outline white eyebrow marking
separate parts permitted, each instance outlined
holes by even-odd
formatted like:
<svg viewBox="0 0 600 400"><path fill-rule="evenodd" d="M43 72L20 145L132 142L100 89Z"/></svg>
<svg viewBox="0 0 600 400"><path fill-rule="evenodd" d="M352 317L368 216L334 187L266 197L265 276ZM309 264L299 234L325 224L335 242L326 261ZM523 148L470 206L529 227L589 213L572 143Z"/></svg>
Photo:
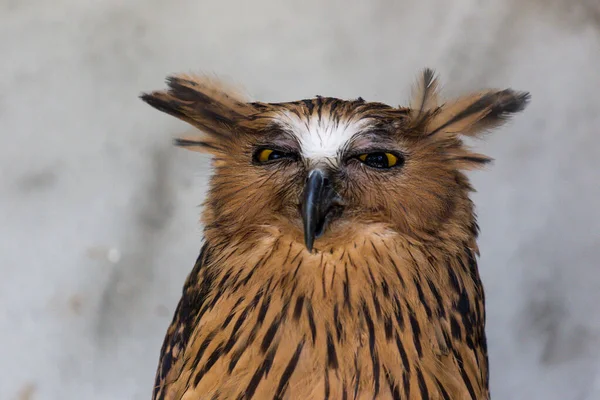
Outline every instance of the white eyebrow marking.
<svg viewBox="0 0 600 400"><path fill-rule="evenodd" d="M300 144L303 157L312 160L327 159L334 161L343 150L355 136L362 131L364 127L368 125L368 120L362 120L356 121L351 119L341 120L337 122L325 116L320 119L315 116L311 116L308 121L289 111L282 111L279 123L297 138Z"/></svg>

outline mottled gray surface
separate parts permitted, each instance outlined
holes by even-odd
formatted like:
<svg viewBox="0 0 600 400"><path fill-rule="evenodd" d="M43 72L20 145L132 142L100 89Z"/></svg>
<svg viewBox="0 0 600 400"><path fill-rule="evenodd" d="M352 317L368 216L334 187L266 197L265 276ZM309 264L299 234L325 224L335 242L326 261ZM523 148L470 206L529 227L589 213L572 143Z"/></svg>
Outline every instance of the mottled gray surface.
<svg viewBox="0 0 600 400"><path fill-rule="evenodd" d="M148 399L162 337L201 242L201 228L197 221L208 171L208 157L170 147L170 137L187 129L186 125L155 111L137 99L139 91L163 87L163 78L170 72L212 71L243 85L257 99L272 101L288 100L320 94L405 104L414 77L424 65L438 69L448 96L489 85L529 90L534 98L527 111L478 147L498 160L488 171L471 174L479 191L475 197L483 230L481 271L487 290L492 387L494 399L600 399L600 209L600 8L597 1L520 0L342 1L226 1L6 0L0 2L0 309L0 399Z"/></svg>

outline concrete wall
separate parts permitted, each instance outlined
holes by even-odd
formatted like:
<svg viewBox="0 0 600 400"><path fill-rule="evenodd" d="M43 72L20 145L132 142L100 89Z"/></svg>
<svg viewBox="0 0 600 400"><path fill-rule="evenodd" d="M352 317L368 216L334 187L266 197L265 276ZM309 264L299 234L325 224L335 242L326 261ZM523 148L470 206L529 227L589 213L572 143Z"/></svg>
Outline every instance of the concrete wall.
<svg viewBox="0 0 600 400"><path fill-rule="evenodd" d="M487 86L530 90L534 99L527 111L478 147L498 160L488 171L473 173L482 233L481 271L487 290L492 387L494 399L600 399L600 200L600 7L597 0L493 1L461 0L284 1L114 0L3 0L0 9L0 399L148 399L163 335L201 243L201 228L197 221L209 167L207 157L170 147L170 138L188 126L151 109L136 98L142 90L163 88L163 78L171 72L209 71L243 84L256 99L278 101L322 95L363 98L399 104L408 101L409 88L420 69L427 65L439 71L448 96Z"/></svg>

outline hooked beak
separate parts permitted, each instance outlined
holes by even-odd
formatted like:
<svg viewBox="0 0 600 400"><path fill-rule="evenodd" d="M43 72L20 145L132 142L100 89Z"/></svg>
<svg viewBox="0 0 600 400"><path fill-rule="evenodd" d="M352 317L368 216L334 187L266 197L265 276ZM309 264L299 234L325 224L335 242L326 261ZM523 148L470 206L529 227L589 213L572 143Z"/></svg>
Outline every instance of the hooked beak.
<svg viewBox="0 0 600 400"><path fill-rule="evenodd" d="M314 240L322 235L331 212L339 202L338 197L325 173L319 169L315 169L310 172L305 186L301 211L304 229L304 238L307 249L312 252Z"/></svg>

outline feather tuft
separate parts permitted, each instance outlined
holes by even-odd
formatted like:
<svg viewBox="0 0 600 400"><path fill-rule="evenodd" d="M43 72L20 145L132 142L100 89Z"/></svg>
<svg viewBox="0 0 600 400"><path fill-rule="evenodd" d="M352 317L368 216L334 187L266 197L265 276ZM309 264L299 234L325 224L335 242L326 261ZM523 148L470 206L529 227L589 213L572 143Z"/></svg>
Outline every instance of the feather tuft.
<svg viewBox="0 0 600 400"><path fill-rule="evenodd" d="M461 134L466 136L475 137L486 131L497 127L505 123L510 115L522 111L530 100L530 94L526 92L518 92L510 89L499 91L490 90L461 97L442 106L427 122L426 133L428 137L441 135L445 136Z"/></svg>
<svg viewBox="0 0 600 400"><path fill-rule="evenodd" d="M239 93L224 83L211 77L182 74L168 77L166 81L168 86L167 90L144 93L139 97L144 101L156 109L176 117L196 127L209 136L219 140L226 141L231 140L231 133L235 130L239 123L247 119L256 110ZM209 146L203 143L204 147L212 147L216 146L211 141ZM183 147L190 147L189 143ZM177 144L188 143L183 141Z"/></svg>
<svg viewBox="0 0 600 400"><path fill-rule="evenodd" d="M410 105L410 118L417 124L425 117L428 112L434 110L438 105L438 81L433 70L428 68L426 68L417 82L413 87Z"/></svg>

